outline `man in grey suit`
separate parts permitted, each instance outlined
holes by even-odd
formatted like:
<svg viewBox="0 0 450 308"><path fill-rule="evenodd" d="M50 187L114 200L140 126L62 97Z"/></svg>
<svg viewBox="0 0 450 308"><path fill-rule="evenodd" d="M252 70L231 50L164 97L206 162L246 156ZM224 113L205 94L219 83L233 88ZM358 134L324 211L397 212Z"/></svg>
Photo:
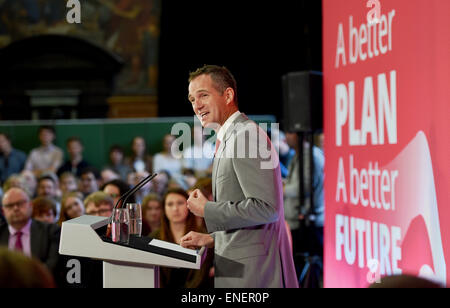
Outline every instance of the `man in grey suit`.
<svg viewBox="0 0 450 308"><path fill-rule="evenodd" d="M265 132L238 111L236 81L227 68L207 65L190 74L189 83L189 99L196 115L203 126L215 129L217 134L216 153L213 165L213 192L214 200L209 202L199 189L192 192L188 201L188 209L199 217L204 217L209 234L191 232L183 237L181 243L182 247L197 248L202 246L215 247L215 287L226 288L246 287L251 288L284 287L298 287L291 249L284 220L283 197L281 176L277 153L273 149Z"/></svg>
<svg viewBox="0 0 450 308"><path fill-rule="evenodd" d="M0 246L5 246L12 250L17 250L30 257L36 258L46 265L51 272L55 273L57 269L59 257L58 251L59 247L60 228L56 225L43 223L32 219L32 204L26 192L19 188L11 188L4 194L2 202L3 206L3 210L7 223L0 224Z"/></svg>

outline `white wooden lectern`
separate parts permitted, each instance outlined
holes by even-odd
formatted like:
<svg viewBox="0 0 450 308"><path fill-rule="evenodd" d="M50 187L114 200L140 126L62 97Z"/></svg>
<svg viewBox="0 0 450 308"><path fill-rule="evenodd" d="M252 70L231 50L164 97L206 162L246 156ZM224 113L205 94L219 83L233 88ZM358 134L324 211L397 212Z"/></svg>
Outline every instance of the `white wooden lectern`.
<svg viewBox="0 0 450 308"><path fill-rule="evenodd" d="M184 248L175 244L145 237L130 237L130 244L122 244L114 243L105 236L109 218L85 215L65 222L62 225L59 253L63 255L86 257L103 261L103 287L108 288L152 288L159 287L159 266L179 268L200 269L201 261L204 248L199 251Z"/></svg>

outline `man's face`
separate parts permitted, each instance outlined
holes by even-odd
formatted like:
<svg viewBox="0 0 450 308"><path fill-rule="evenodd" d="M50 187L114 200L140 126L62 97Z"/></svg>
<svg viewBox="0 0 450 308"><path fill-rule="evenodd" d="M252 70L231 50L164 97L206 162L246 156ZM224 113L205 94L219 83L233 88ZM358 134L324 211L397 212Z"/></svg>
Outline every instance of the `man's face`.
<svg viewBox="0 0 450 308"><path fill-rule="evenodd" d="M36 216L33 218L39 221L51 224L54 223L55 219L55 216L52 210L49 210L45 212L41 212L38 216Z"/></svg>
<svg viewBox="0 0 450 308"><path fill-rule="evenodd" d="M81 186L80 190L84 193L90 193L94 192L98 190L98 184L94 174L91 172L84 174L81 177Z"/></svg>
<svg viewBox="0 0 450 308"><path fill-rule="evenodd" d="M47 129L42 129L39 134L39 138L41 142L41 144L45 146L50 145L53 141L55 136L54 135L52 131Z"/></svg>
<svg viewBox="0 0 450 308"><path fill-rule="evenodd" d="M134 153L137 155L143 155L143 154L145 150L145 143L144 139L140 138L135 138L133 142L132 148Z"/></svg>
<svg viewBox="0 0 450 308"><path fill-rule="evenodd" d="M106 185L106 186L103 191L107 194L113 199L113 203L116 204L120 198L121 197L119 188L117 186L110 184Z"/></svg>
<svg viewBox="0 0 450 308"><path fill-rule="evenodd" d="M286 141L288 145L292 148L296 148L298 145L298 137L297 133L286 132Z"/></svg>
<svg viewBox="0 0 450 308"><path fill-rule="evenodd" d="M31 217L32 213L32 205L30 201L28 196L21 189L15 188L11 188L5 195L3 199L3 209L4 215L9 225L16 226L20 227L26 224Z"/></svg>
<svg viewBox="0 0 450 308"><path fill-rule="evenodd" d="M121 162L122 164L123 156L122 152L115 150L110 153L110 159L114 166L115 165L119 165Z"/></svg>
<svg viewBox="0 0 450 308"><path fill-rule="evenodd" d="M112 208L110 204L106 203L101 203L97 206L94 202L89 202L86 206L86 214L88 215L97 216L110 217L112 213Z"/></svg>
<svg viewBox="0 0 450 308"><path fill-rule="evenodd" d="M163 147L166 152L170 152L171 150L172 145L175 140L175 137L171 135L166 135L163 140Z"/></svg>
<svg viewBox="0 0 450 308"><path fill-rule="evenodd" d="M192 104L193 110L200 121L203 127L213 127L209 125L216 123L220 125L224 124L224 111L227 103L226 96L226 92L220 93L216 88L213 81L209 75L201 75L190 82L188 99Z"/></svg>
<svg viewBox="0 0 450 308"><path fill-rule="evenodd" d="M11 147L11 145L9 141L5 136L0 134L0 153L2 153L9 150Z"/></svg>
<svg viewBox="0 0 450 308"><path fill-rule="evenodd" d="M77 141L70 141L67 146L67 150L70 156L70 157L74 158L80 156L83 150L83 146Z"/></svg>
<svg viewBox="0 0 450 308"><path fill-rule="evenodd" d="M43 179L45 180L41 180L38 185L37 192L38 196L53 197L56 195L56 188L54 182L48 179Z"/></svg>

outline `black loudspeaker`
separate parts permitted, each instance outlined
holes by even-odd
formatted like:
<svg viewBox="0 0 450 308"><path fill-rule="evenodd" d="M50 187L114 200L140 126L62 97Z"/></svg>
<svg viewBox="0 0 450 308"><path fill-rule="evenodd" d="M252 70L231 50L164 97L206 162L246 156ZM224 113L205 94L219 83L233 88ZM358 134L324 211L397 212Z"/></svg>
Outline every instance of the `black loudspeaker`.
<svg viewBox="0 0 450 308"><path fill-rule="evenodd" d="M287 74L282 77L282 81L284 108L284 130L290 132L314 132L323 129L323 115L322 72L303 71L301 72L292 72Z"/></svg>

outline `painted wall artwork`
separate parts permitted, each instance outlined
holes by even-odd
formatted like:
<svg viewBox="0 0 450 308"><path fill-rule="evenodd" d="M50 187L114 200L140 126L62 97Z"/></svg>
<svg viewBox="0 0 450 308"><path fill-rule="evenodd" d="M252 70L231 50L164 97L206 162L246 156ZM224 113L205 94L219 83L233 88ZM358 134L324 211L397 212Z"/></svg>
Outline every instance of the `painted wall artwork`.
<svg viewBox="0 0 450 308"><path fill-rule="evenodd" d="M120 56L125 64L123 69L117 81L116 95L156 95L158 72L158 49L160 28L161 0L81 0L81 23L69 24L66 19L68 9L66 0L0 0L0 48L4 47L15 41L33 36L45 34L58 34L78 37L86 40Z"/></svg>

